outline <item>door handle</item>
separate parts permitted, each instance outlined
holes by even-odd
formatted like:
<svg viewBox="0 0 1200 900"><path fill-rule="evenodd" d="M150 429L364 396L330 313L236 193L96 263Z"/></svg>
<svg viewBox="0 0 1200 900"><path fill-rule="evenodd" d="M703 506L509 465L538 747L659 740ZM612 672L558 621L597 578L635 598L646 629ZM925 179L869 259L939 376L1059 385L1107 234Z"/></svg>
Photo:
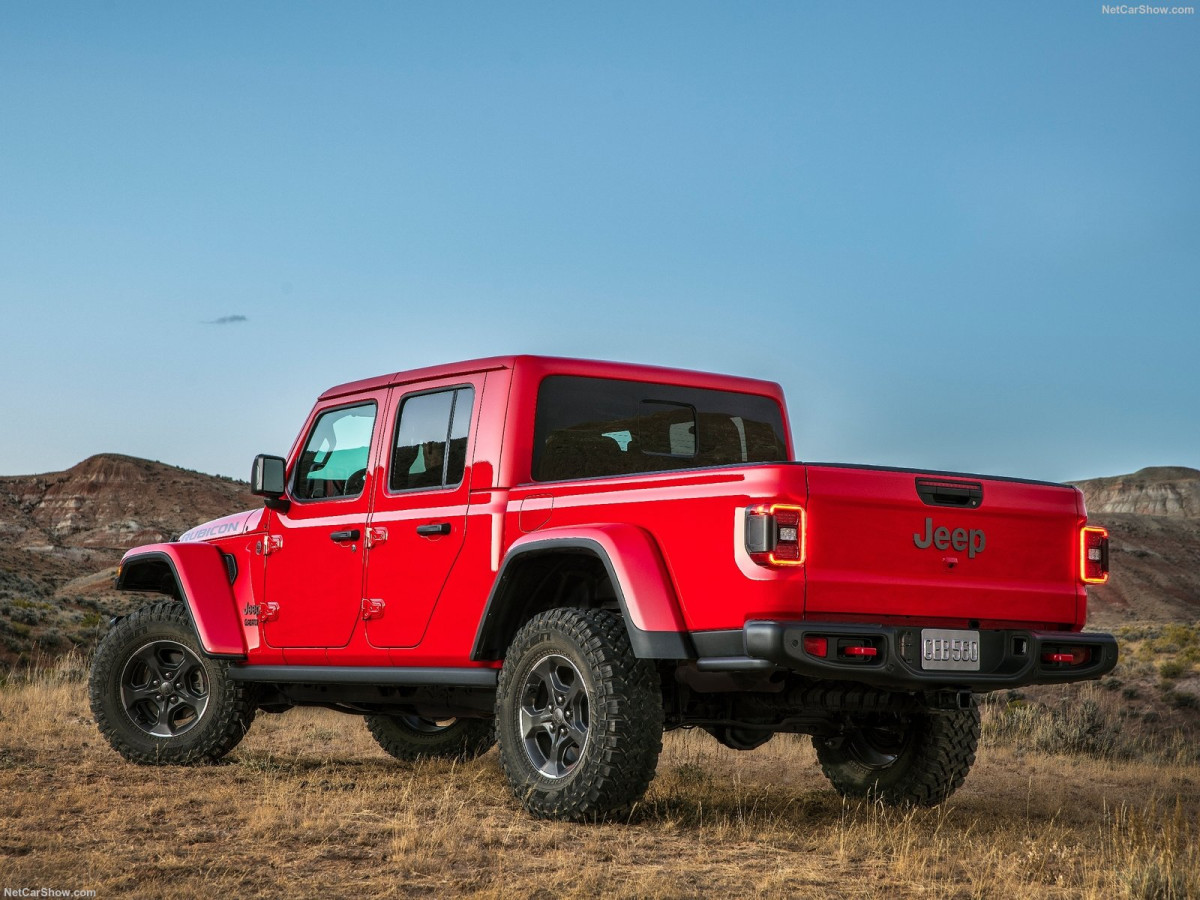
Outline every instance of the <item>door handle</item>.
<svg viewBox="0 0 1200 900"><path fill-rule="evenodd" d="M426 536L431 535L446 535L450 533L452 525L448 522L420 525L416 527L416 532L420 535Z"/></svg>
<svg viewBox="0 0 1200 900"><path fill-rule="evenodd" d="M360 533L359 529L350 529L348 530L337 531L329 533L330 539L335 542L356 541L360 539Z"/></svg>

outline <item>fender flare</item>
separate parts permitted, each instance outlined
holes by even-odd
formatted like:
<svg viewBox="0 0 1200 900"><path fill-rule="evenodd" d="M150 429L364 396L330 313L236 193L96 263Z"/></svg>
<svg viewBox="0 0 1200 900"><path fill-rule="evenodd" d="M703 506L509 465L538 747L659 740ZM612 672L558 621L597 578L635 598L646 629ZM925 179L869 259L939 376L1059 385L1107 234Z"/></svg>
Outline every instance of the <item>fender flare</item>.
<svg viewBox="0 0 1200 900"><path fill-rule="evenodd" d="M248 651L223 553L215 545L191 542L152 544L129 550L122 559L115 585L117 590L146 591L165 594L183 602L203 649L207 656L244 659Z"/></svg>
<svg viewBox="0 0 1200 900"><path fill-rule="evenodd" d="M652 659L688 659L696 657L671 578L658 546L650 534L640 527L623 523L550 529L522 536L510 546L501 565L482 613L471 655L473 661L501 660L512 636L524 621L524 608L509 601L515 578L522 564L537 556L579 552L595 557L605 568L617 599L635 657Z"/></svg>

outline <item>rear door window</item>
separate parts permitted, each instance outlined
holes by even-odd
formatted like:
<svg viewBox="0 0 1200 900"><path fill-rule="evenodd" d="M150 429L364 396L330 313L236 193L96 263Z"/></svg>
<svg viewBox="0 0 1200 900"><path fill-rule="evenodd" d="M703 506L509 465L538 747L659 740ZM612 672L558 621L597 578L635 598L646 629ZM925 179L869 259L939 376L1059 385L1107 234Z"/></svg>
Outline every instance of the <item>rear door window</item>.
<svg viewBox="0 0 1200 900"><path fill-rule="evenodd" d="M394 492L456 486L464 477L471 414L475 391L471 386L451 389L407 396L403 401L398 419L389 477L389 489Z"/></svg>

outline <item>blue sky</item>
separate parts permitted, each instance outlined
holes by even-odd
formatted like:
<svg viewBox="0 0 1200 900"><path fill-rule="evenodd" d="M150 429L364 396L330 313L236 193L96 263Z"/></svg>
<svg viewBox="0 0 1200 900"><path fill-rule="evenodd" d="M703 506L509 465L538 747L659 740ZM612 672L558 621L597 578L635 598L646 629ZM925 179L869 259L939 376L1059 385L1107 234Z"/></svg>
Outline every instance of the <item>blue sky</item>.
<svg viewBox="0 0 1200 900"><path fill-rule="evenodd" d="M333 383L416 366L512 351L640 361L766 377L784 384L800 457L1069 479L1200 460L1200 16L1103 15L1100 2L1029 3L215 4L4 2L0 2L0 315L4 324L1 475L63 469L96 452L121 452L245 479L255 452L285 452L316 394Z"/></svg>

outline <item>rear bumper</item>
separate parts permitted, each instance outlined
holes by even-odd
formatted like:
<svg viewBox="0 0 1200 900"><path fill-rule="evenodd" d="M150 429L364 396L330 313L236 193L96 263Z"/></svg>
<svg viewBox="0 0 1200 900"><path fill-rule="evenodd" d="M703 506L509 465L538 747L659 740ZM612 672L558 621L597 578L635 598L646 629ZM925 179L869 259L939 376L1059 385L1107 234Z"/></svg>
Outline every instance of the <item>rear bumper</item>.
<svg viewBox="0 0 1200 900"><path fill-rule="evenodd" d="M745 623L742 634L747 660L762 660L811 677L861 682L886 689L909 690L944 687L965 688L978 692L1040 684L1057 684L1096 679L1112 671L1118 660L1117 640L1110 634L1011 630L979 630L979 671L927 669L922 664L922 628L914 626L881 626L816 622L752 621ZM858 640L877 649L874 657L840 658L837 643ZM1045 661L1044 656L1066 648L1086 648L1086 660L1078 664ZM805 637L826 638L830 650L824 659L805 651Z"/></svg>

